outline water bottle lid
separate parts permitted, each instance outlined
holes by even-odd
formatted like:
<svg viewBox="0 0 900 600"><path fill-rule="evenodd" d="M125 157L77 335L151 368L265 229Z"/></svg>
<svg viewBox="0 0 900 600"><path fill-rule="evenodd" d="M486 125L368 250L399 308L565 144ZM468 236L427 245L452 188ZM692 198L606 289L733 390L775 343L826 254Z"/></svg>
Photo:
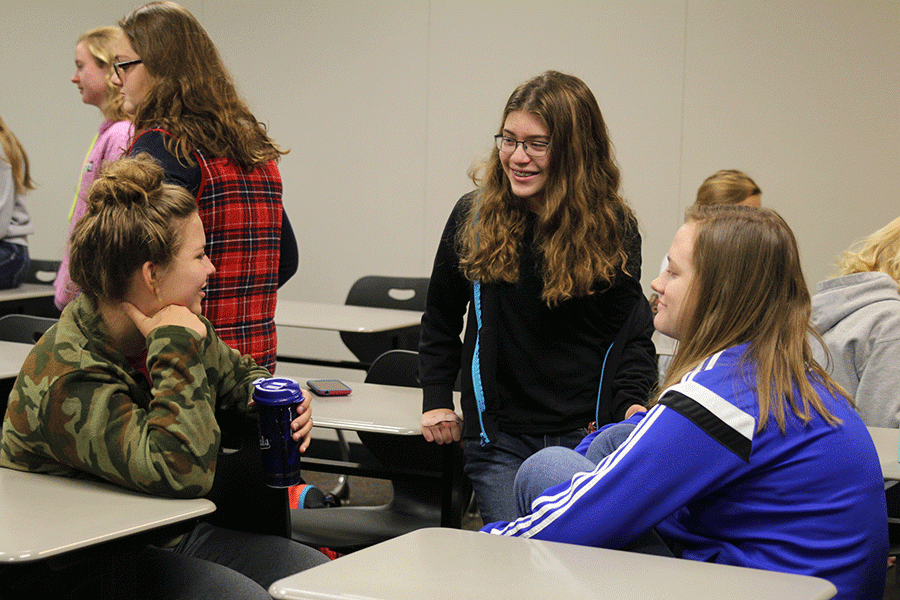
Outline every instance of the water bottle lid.
<svg viewBox="0 0 900 600"><path fill-rule="evenodd" d="M288 404L297 402L297 398L301 396L301 391L299 383L295 380L288 378L273 378L262 378L258 379L253 382L255 387L254 398L257 402L268 404Z"/></svg>

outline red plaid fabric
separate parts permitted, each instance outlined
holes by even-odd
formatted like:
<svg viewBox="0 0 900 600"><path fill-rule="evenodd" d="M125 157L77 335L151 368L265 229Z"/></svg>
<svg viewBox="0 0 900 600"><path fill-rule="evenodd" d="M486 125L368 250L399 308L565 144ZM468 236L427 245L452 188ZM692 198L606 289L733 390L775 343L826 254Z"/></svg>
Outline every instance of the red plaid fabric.
<svg viewBox="0 0 900 600"><path fill-rule="evenodd" d="M242 354L250 354L258 364L274 372L276 357L276 332L274 320L277 292L282 212L282 181L274 160L259 166L252 172L246 172L225 158L208 158L196 151L202 174L197 200L207 239L207 252L217 270L209 281L202 311L214 326L219 337Z"/></svg>

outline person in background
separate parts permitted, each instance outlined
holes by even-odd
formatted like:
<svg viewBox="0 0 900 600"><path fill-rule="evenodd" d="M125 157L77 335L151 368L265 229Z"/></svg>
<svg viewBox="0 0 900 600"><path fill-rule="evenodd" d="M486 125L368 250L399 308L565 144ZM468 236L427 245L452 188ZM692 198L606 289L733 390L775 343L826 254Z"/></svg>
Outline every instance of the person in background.
<svg viewBox="0 0 900 600"><path fill-rule="evenodd" d="M706 206L718 204L740 205L761 208L761 190L754 180L740 170L726 169L718 171L705 179L698 189L694 206ZM677 345L674 339L656 332L653 339L658 351L658 366L660 381L664 379ZM665 271L667 264L667 257L663 257L660 273ZM650 297L651 303L655 310L657 299L655 294Z"/></svg>
<svg viewBox="0 0 900 600"><path fill-rule="evenodd" d="M650 307L640 288L641 241L634 213L618 193L619 173L601 111L590 89L579 78L550 70L520 85L508 99L488 162L470 173L478 189L460 199L450 215L436 253L422 322L420 365L423 400L422 432L426 440L441 444L465 439L466 469L484 522L513 518L516 510L512 490L516 470L527 457L547 445L576 446L591 426L622 420L629 410L645 402L656 379ZM457 420L452 393L460 374L464 426ZM460 339L467 306L469 311L464 341Z"/></svg>
<svg viewBox="0 0 900 600"><path fill-rule="evenodd" d="M135 138L128 155L147 153L163 164L168 182L180 185L196 197L209 241L208 254L218 269L211 278L203 310L225 342L271 371L275 369L276 337L274 318L277 289L297 268L280 264L282 259L297 259L296 243L282 205L282 180L276 163L285 152L279 148L240 97L210 37L189 11L172 2L152 2L135 10L118 23L125 34L118 39L114 81L124 95L124 107L134 120ZM282 251L283 245L293 243L293 249Z"/></svg>
<svg viewBox="0 0 900 600"><path fill-rule="evenodd" d="M119 28L110 26L92 29L82 34L77 40L75 50L75 71L71 80L78 88L83 103L97 107L103 116L98 132L89 148L81 171L79 187L69 215L69 236L77 223L87 211L86 197L92 184L106 164L119 158L128 147L133 130L131 123L123 109L123 99L118 87L112 83L113 67L117 39L122 34ZM68 269L69 258L68 247L64 253L58 273L54 281L56 307L61 310L80 292L72 282Z"/></svg>
<svg viewBox="0 0 900 600"><path fill-rule="evenodd" d="M21 144L13 133L0 117L0 149L4 153L0 157L0 289L16 288L20 285L27 271L29 264L27 236L34 233L32 222L24 201L26 191L34 188L34 183L31 178L28 156Z"/></svg>
<svg viewBox="0 0 900 600"><path fill-rule="evenodd" d="M222 342L200 309L207 282L215 270L205 252L205 235L194 198L181 187L163 183L164 172L151 158L141 157L111 163L90 190L87 213L76 225L71 238L70 274L83 293L66 306L59 321L40 339L28 357L11 393L0 440L0 467L59 476L96 478L152 495L186 498L204 496L212 487L223 430L219 423L235 425L247 417L254 380L271 375L248 356L242 356ZM269 598L266 590L275 580L328 561L324 554L285 538L232 531L200 521L178 539L165 539L127 555L119 550L44 578L30 576L11 586L4 575L4 593L20 586L55 597L87 597L101 575L112 578L115 597L188 598ZM301 452L308 448L312 428L310 398L307 393L290 428Z"/></svg>
<svg viewBox="0 0 900 600"><path fill-rule="evenodd" d="M726 204L748 206L756 208L761 208L761 191L757 184L747 175L740 170L727 169L718 171L705 179L698 190L695 204L699 206L706 206L716 204Z"/></svg>
<svg viewBox="0 0 900 600"><path fill-rule="evenodd" d="M687 559L816 576L833 582L840 600L883 597L888 544L885 499L880 462L870 435L853 406L853 402L814 359L810 344L810 299L793 234L781 217L769 209L721 205L693 207L672 243L667 271L651 285L661 297L655 327L681 342L669 372L649 411L632 417L638 426L625 441L606 457L594 447L604 430L586 437L576 450L549 447L524 462L515 482L520 517L512 522L487 525L484 532L616 549L623 548L649 533L657 534L670 553Z"/></svg>
<svg viewBox="0 0 900 600"><path fill-rule="evenodd" d="M838 276L819 283L812 301L812 320L824 339L828 354L817 347L817 360L828 365L831 376L855 398L857 409L867 426L897 428L900 424L900 292L900 216L845 252L838 262Z"/></svg>

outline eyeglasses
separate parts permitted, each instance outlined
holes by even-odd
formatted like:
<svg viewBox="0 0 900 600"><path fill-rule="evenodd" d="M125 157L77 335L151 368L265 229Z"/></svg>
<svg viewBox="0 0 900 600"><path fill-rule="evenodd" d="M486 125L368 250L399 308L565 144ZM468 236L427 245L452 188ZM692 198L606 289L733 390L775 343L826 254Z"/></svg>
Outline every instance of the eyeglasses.
<svg viewBox="0 0 900 600"><path fill-rule="evenodd" d="M549 143L537 141L519 141L501 134L494 136L496 144L499 150L504 153L511 154L515 152L520 144L522 145L525 153L532 157L542 157L547 154L549 147Z"/></svg>
<svg viewBox="0 0 900 600"><path fill-rule="evenodd" d="M130 67L134 66L138 64L142 64L142 59L131 60L115 63L114 62L113 67L117 77L121 79L123 74L127 73Z"/></svg>

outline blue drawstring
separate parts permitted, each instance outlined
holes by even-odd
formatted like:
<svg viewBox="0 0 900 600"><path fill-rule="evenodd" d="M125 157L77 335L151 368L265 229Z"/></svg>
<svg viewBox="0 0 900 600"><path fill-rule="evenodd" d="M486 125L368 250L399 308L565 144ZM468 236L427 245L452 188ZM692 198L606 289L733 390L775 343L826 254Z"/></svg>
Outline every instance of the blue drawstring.
<svg viewBox="0 0 900 600"><path fill-rule="evenodd" d="M599 428L600 424L599 413L600 405L601 401L602 389L604 378L606 363L610 352L614 344L611 343L607 350L602 363L600 380L599 384L597 400L597 404L595 412L595 422Z"/></svg>
<svg viewBox="0 0 900 600"><path fill-rule="evenodd" d="M472 363L472 378L475 397L478 410L478 414L481 432L480 437L481 445L484 446L490 443L484 427L483 413L485 409L485 401L483 388L480 371L480 337L482 325L481 305L480 286L480 282L476 281L473 285L473 292L474 304L477 326L477 331Z"/></svg>

